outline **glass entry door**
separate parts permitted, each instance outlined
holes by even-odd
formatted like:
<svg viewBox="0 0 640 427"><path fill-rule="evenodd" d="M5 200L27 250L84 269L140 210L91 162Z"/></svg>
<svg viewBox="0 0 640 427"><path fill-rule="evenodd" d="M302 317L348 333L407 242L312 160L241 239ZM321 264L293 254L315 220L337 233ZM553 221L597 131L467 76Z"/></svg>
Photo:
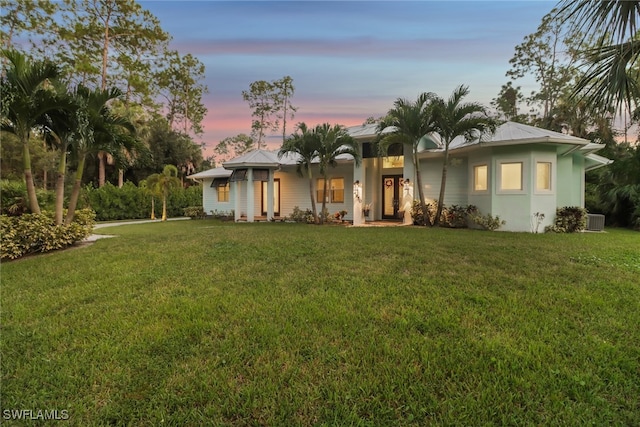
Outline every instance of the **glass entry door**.
<svg viewBox="0 0 640 427"><path fill-rule="evenodd" d="M280 179L275 177L274 182L274 216L280 216ZM268 201L268 181L262 181L262 186L261 205L262 215L267 215L267 211L268 207L267 203Z"/></svg>
<svg viewBox="0 0 640 427"><path fill-rule="evenodd" d="M398 211L400 202L399 198L400 198L403 181L402 175L382 175L382 219L398 219Z"/></svg>

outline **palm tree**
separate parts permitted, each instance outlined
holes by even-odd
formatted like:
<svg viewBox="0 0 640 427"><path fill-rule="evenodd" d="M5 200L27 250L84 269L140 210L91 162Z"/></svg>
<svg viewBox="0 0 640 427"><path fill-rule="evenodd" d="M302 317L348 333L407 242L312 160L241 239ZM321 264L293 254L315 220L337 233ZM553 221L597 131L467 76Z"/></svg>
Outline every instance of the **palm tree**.
<svg viewBox="0 0 640 427"><path fill-rule="evenodd" d="M489 117L487 109L479 103L462 103L463 98L469 93L468 87L462 85L455 89L446 102L442 99L438 99L435 103L434 114L436 129L441 138L444 149L444 156L441 183L436 214L433 225L438 226L443 208L449 158L449 148L451 143L456 137L464 136L467 141L479 138L487 132L494 133L497 123Z"/></svg>
<svg viewBox="0 0 640 427"><path fill-rule="evenodd" d="M147 186L151 189L153 193L162 195L162 221L167 221L167 198L171 190L180 187L181 183L178 177L178 169L173 165L165 165L163 169L162 173L154 174L147 178Z"/></svg>
<svg viewBox="0 0 640 427"><path fill-rule="evenodd" d="M312 161L317 158L321 144L318 135L314 132L309 130L305 123L299 123L295 134L285 140L278 153L278 158L281 158L288 154L296 156L297 168L297 173L301 176L306 175L309 181L309 188L311 204L315 223L318 224L318 216L315 202L314 191L314 186L312 170Z"/></svg>
<svg viewBox="0 0 640 427"><path fill-rule="evenodd" d="M13 50L2 50L2 55L9 61L2 77L1 85L2 89L1 93L2 97L1 129L16 135L23 147L23 165L30 211L39 214L40 208L37 200L31 167L31 161L29 143L31 132L43 114L58 107L56 98L45 86L47 82L58 77L60 72L57 66L47 61L30 61L20 52Z"/></svg>
<svg viewBox="0 0 640 427"><path fill-rule="evenodd" d="M633 146L627 143L621 143L613 147L615 161L603 171L597 190L600 195L603 210L616 226L630 226L640 231L640 146Z"/></svg>
<svg viewBox="0 0 640 427"><path fill-rule="evenodd" d="M137 140L132 136L135 131L134 125L126 119L112 113L107 104L110 100L119 98L122 94L116 87L105 91L97 89L92 91L82 86L78 86L74 96L80 107L78 111L76 134L72 146L72 154L76 156L78 164L67 214L64 224L69 224L73 218L79 197L86 158L88 154L96 154L100 151L114 152L122 148L133 149L138 145Z"/></svg>
<svg viewBox="0 0 640 427"><path fill-rule="evenodd" d="M430 223L427 211L418 157L418 151L422 141L428 141L429 135L436 130L433 113L434 101L439 98L434 93L421 93L414 103L401 97L394 102L394 107L388 111L387 115L379 124L377 129L378 135L391 126L392 132L381 138L380 145L384 148L396 143L412 145L413 159L413 164L416 175L416 184L418 188L419 202L423 212L425 222Z"/></svg>
<svg viewBox="0 0 640 427"><path fill-rule="evenodd" d="M356 165L359 165L361 160L355 141L348 133L344 127L340 125L331 126L330 124L326 123L318 126L311 132L318 136L319 146L318 153L319 171L324 179L323 195L327 195L328 173L329 167L335 167L337 164L337 157L344 154L348 154L352 156ZM326 197L323 197L320 223L324 222L326 203Z"/></svg>
<svg viewBox="0 0 640 427"><path fill-rule="evenodd" d="M41 124L47 143L57 149L59 155L56 182L55 221L56 225L62 224L63 218L65 180L67 169L67 158L69 153L69 149L76 136L77 123L75 119L78 117L77 110L79 106L72 97L67 92L66 88L60 83L55 85L59 98L59 109L49 111L46 115L43 116Z"/></svg>
<svg viewBox="0 0 640 427"><path fill-rule="evenodd" d="M586 60L584 64L587 70L574 89L574 96L584 95L605 111L613 107L617 108L624 104L631 111L638 105L640 97L640 68L637 61L640 56L640 42L637 25L640 14L640 0L603 0L599 1L587 0L563 0L559 2L558 17L566 13L572 28L585 33L585 42L591 34L597 34L596 46L585 51Z"/></svg>
<svg viewBox="0 0 640 427"><path fill-rule="evenodd" d="M144 195L149 195L151 198L151 208L150 217L151 221L156 219L155 212L155 195L152 190L149 186L147 182L147 180L143 180L139 182L139 188L143 190Z"/></svg>

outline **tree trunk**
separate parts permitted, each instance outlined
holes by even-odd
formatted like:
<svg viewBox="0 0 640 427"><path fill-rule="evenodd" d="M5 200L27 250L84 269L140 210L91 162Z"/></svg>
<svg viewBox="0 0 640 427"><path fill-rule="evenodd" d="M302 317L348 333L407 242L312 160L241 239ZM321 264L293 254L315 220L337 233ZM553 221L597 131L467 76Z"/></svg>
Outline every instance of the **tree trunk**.
<svg viewBox="0 0 640 427"><path fill-rule="evenodd" d="M167 197L166 194L163 194L163 198L162 215L162 221L166 221L167 220L167 216L166 201Z"/></svg>
<svg viewBox="0 0 640 427"><path fill-rule="evenodd" d="M61 147L61 155L58 168L56 179L56 193L55 216L55 224L60 226L63 222L63 216L64 194L64 184L66 168L66 147Z"/></svg>
<svg viewBox="0 0 640 427"><path fill-rule="evenodd" d="M106 154L103 150L98 153L99 165L99 169L98 186L99 188L104 186L106 181L106 171L105 173L106 165Z"/></svg>
<svg viewBox="0 0 640 427"><path fill-rule="evenodd" d="M106 19L103 43L102 54L101 86L101 90L106 90L107 86L107 74L108 54L110 39L110 28L109 26L110 12ZM98 187L103 187L105 183L105 161L105 152L101 151L98 154L99 163L98 180Z"/></svg>
<svg viewBox="0 0 640 427"><path fill-rule="evenodd" d="M311 199L312 210L314 218L314 223L318 224L318 218L315 200L315 197L313 187L313 180L311 171L309 170L308 174L309 182L310 199Z"/></svg>
<svg viewBox="0 0 640 427"><path fill-rule="evenodd" d="M82 177L84 168L85 160L85 156L83 155L79 158L78 168L76 172L74 184L71 195L67 215L64 224L66 225L70 224L74 217L75 211L79 197L81 186Z"/></svg>
<svg viewBox="0 0 640 427"><path fill-rule="evenodd" d="M109 22L111 14L110 15L110 11L107 15L105 25L103 44L102 55L101 85L102 91L106 90L107 84L107 75L108 55L110 39L110 31Z"/></svg>
<svg viewBox="0 0 640 427"><path fill-rule="evenodd" d="M418 192L420 200L420 205L423 213L423 217L426 225L431 225L430 219L427 211L422 183L421 174L419 167L419 161L417 155L417 144L414 148L413 158L414 162L414 167L416 174L416 183L418 187Z"/></svg>
<svg viewBox="0 0 640 427"><path fill-rule="evenodd" d="M43 169L43 184L42 188L46 191L48 188L48 172L46 164L45 167ZM47 149L47 145L45 140L43 138L43 148L45 151L45 153Z"/></svg>
<svg viewBox="0 0 640 427"><path fill-rule="evenodd" d="M122 188L124 179L124 171L123 169L119 169L118 172L118 188Z"/></svg>
<svg viewBox="0 0 640 427"><path fill-rule="evenodd" d="M36 194L36 191L33 179L31 168L31 163L29 147L28 138L23 139L26 141L23 145L23 158L24 174L26 183L28 200L29 208L32 213L39 214L41 213Z"/></svg>
<svg viewBox="0 0 640 427"><path fill-rule="evenodd" d="M442 169L442 175L438 203L436 214L434 221L434 226L438 226L440 223L440 217L443 209L446 183L448 167L448 156L449 158L448 143L445 147L445 152L444 161Z"/></svg>
<svg viewBox="0 0 640 427"><path fill-rule="evenodd" d="M320 215L320 224L324 224L325 218L326 217L325 212L326 208L327 192L327 182L328 180L326 176L324 177L323 192L322 209Z"/></svg>
<svg viewBox="0 0 640 427"><path fill-rule="evenodd" d="M151 214L150 218L151 220L155 220L156 219L155 214L155 201L153 195L151 198Z"/></svg>

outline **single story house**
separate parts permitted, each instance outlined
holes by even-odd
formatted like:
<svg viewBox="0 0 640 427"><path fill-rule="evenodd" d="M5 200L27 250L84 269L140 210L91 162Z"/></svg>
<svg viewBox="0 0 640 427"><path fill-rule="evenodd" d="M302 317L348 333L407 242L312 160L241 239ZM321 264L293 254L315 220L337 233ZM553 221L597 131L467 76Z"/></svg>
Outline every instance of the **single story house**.
<svg viewBox="0 0 640 427"><path fill-rule="evenodd" d="M507 221L501 230L530 232L536 214L545 214L540 229L553 223L557 207L584 206L584 179L586 171L610 164L610 160L594 153L604 146L584 139L514 122L506 122L497 128L496 132L484 140L466 141L462 138L455 139L450 146L450 157L444 205L476 205L482 215L491 214ZM367 220L398 219L406 206L407 195L412 200L419 193L411 187L416 182L411 145L390 147L388 157L380 157L373 147L377 136L375 123L347 128L349 134L355 139L362 155L362 163L357 167L351 156L345 155L338 159L338 165L331 169L327 195L323 193L323 181L317 168L312 168L318 212L324 197L330 214L344 210L348 212L345 218L358 225ZM203 184L203 205L205 212L234 212L236 222L285 218L296 206L303 210L311 208L308 178L296 174L296 159L290 156L279 159L276 151L255 150L226 162L219 167L189 176ZM439 195L444 150L425 141L417 152L426 202L433 202ZM365 205L371 205L370 216L365 219L361 213Z"/></svg>

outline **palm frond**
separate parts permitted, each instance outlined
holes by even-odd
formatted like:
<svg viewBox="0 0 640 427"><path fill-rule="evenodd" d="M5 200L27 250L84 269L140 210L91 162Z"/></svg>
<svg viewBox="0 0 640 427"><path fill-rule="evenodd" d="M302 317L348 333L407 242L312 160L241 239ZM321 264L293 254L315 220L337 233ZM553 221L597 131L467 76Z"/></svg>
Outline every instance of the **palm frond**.
<svg viewBox="0 0 640 427"><path fill-rule="evenodd" d="M619 44L633 37L638 29L637 24L640 13L640 0L597 0L562 0L559 4L557 16L565 15L567 20L571 20L576 29L586 34L600 34L600 45L611 44L607 41Z"/></svg>
<svg viewBox="0 0 640 427"><path fill-rule="evenodd" d="M631 110L638 105L640 97L640 72L638 68L631 65L636 64L640 55L640 41L634 40L617 45L594 48L586 52L587 61L585 65L589 68L577 84L573 93L574 98L581 96L589 99L602 110L606 110L613 106L619 106L622 102Z"/></svg>

